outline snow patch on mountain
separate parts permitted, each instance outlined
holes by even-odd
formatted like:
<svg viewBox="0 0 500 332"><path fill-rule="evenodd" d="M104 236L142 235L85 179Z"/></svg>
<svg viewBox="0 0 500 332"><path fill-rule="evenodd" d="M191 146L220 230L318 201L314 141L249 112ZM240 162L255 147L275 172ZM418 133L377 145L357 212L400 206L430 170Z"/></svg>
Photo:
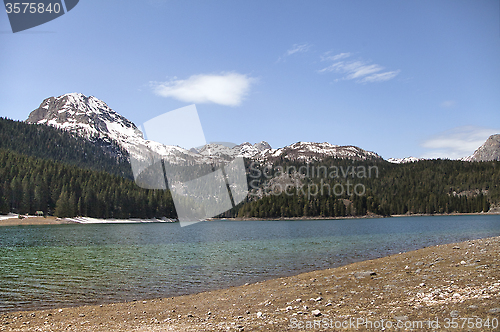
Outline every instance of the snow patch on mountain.
<svg viewBox="0 0 500 332"><path fill-rule="evenodd" d="M397 164L401 164L413 162L417 162L424 159L415 157L409 156L411 157L399 158L391 158L387 159L388 162Z"/></svg>
<svg viewBox="0 0 500 332"><path fill-rule="evenodd" d="M298 142L279 149L267 149L260 152L252 158L261 161L267 161L271 162L282 158L285 160L310 162L315 161L320 161L326 158L333 158L359 160L365 160L382 159L379 155L373 152L367 151L355 146L344 146L334 145L327 142L320 143L310 142Z"/></svg>
<svg viewBox="0 0 500 332"><path fill-rule="evenodd" d="M298 142L275 150L265 141L254 144L246 142L239 145L232 145L220 143L211 143L199 148L186 150L177 146L166 145L153 141L144 139L143 135L136 125L110 108L106 103L92 96L87 97L80 93L70 93L57 97L51 97L44 100L39 107L29 114L27 122L49 125L68 131L93 141L100 140L110 144L115 143L127 152L131 157L140 161L166 159L173 163L218 163L239 157L243 157L261 162L273 162L281 159L285 160L309 162L322 160L326 158L336 158L358 160L383 160L378 154L353 146L344 146L334 145L327 142L320 143L310 142Z"/></svg>

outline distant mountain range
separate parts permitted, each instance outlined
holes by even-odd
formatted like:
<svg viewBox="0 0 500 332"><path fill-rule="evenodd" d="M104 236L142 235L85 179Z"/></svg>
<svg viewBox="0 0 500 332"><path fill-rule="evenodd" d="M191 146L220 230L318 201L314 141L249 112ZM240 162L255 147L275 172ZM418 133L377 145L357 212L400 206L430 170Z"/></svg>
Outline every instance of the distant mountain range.
<svg viewBox="0 0 500 332"><path fill-rule="evenodd" d="M51 97L44 100L39 107L30 113L27 122L54 126L101 144L111 146L111 142L116 142L120 147L128 152L132 157L140 159L145 150L173 161L216 162L224 159L239 156L259 161L271 161L279 159L284 159L294 161L317 161L328 157L358 160L383 160L378 154L353 146L341 146L324 143L300 142L278 149L272 149L270 145L264 141L255 144L245 143L231 147L218 143L208 144L200 148L187 150L177 146L167 145L144 139L143 134L135 124L113 110L104 102L92 96L88 97L80 93L71 93L56 97Z"/></svg>
<svg viewBox="0 0 500 332"><path fill-rule="evenodd" d="M354 146L339 146L328 143L298 142L275 150L265 141L253 144L247 142L239 145L231 146L220 143L210 143L200 148L187 150L178 146L168 145L145 139L142 133L135 124L112 109L103 101L92 96L88 97L80 93L71 93L56 97L51 97L44 100L37 109L31 112L26 122L48 125L62 129L89 140L112 152L118 157L123 157L123 149L132 157L138 159L144 158L145 150L149 154L154 154L162 158L168 158L170 162L176 162L215 163L239 156L261 162L272 162L277 160L298 161L304 162L319 161L326 158L336 158L356 160L384 160L379 154ZM493 135L471 156L461 159L467 161L479 161L500 160L500 135ZM405 158L390 158L386 161L393 163L402 163L415 162L423 159L412 157Z"/></svg>
<svg viewBox="0 0 500 332"><path fill-rule="evenodd" d="M410 156L411 157L399 158L391 158L387 159L387 161L392 163L399 164L412 162L416 162L420 160L424 160L422 158L418 158Z"/></svg>

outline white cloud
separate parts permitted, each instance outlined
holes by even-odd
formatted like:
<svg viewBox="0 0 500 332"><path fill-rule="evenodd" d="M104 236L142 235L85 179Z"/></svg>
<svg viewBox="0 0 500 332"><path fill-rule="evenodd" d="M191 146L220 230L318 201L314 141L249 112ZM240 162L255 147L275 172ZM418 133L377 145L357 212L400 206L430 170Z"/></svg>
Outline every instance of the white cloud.
<svg viewBox="0 0 500 332"><path fill-rule="evenodd" d="M366 77L361 80L361 83L374 82L379 82L386 81L392 79L398 75L400 71L401 70L397 70L395 71L385 72L372 75Z"/></svg>
<svg viewBox="0 0 500 332"><path fill-rule="evenodd" d="M446 108L451 108L455 106L456 105L456 101L452 100L446 100L441 103L441 107Z"/></svg>
<svg viewBox="0 0 500 332"><path fill-rule="evenodd" d="M151 82L154 93L160 96L173 98L182 101L190 103L214 103L227 106L236 106L240 105L244 98L248 94L251 84L257 80L242 74L232 72L218 75L212 74L206 74L194 75L184 80L179 80L175 79L167 82Z"/></svg>
<svg viewBox="0 0 500 332"><path fill-rule="evenodd" d="M350 80L351 79L359 78L364 76L378 72L382 70L383 68L378 65L374 64L375 65L366 65L360 62L354 62L356 63L351 63L344 66L344 70L348 73L349 73L346 78Z"/></svg>
<svg viewBox="0 0 500 332"><path fill-rule="evenodd" d="M291 46L293 47L286 51L284 55L278 58L277 63L283 60L287 57L292 55L296 53L303 53L308 52L312 45L308 44L309 43L305 43L303 44L295 44Z"/></svg>
<svg viewBox="0 0 500 332"><path fill-rule="evenodd" d="M321 56L321 60L324 61L335 61L350 57L352 54L348 52L344 53L342 53L332 56L328 55L331 53L329 52L328 52L324 54L326 55Z"/></svg>
<svg viewBox="0 0 500 332"><path fill-rule="evenodd" d="M301 53L306 52L310 49L311 45L307 44L294 44L291 49L287 50L286 55L289 56L296 53Z"/></svg>
<svg viewBox="0 0 500 332"><path fill-rule="evenodd" d="M361 60L356 60L346 61L342 60L334 63L318 71L319 73L334 72L345 74L341 79L348 80L358 79L356 83L363 83L382 82L395 78L401 70L382 72L385 68L377 64L370 64ZM351 56L351 53L342 53L332 56L321 56L322 61L328 61L326 60L335 61L345 59Z"/></svg>
<svg viewBox="0 0 500 332"><path fill-rule="evenodd" d="M475 150L483 144L489 136L500 132L500 129L496 129L474 126L463 126L448 130L428 139L421 144L421 146L429 150L422 155L423 158L438 158L459 159L473 154Z"/></svg>

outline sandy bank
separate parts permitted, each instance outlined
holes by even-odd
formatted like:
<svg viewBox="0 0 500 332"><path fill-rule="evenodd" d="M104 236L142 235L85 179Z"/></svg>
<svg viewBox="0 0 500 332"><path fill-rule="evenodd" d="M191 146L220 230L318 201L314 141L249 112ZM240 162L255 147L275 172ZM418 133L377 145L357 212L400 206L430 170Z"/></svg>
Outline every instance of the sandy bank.
<svg viewBox="0 0 500 332"><path fill-rule="evenodd" d="M4 218L0 219L0 226L6 226L29 225L40 225L59 224L63 224L74 223L71 221L54 217L37 217L31 216L20 219L16 216L13 216L9 218Z"/></svg>

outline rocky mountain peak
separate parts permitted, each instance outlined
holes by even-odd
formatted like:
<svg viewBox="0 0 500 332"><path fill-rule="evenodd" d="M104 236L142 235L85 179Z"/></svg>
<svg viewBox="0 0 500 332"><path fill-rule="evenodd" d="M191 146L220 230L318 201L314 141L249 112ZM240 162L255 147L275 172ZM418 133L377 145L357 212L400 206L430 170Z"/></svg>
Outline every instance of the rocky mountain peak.
<svg viewBox="0 0 500 332"><path fill-rule="evenodd" d="M252 159L261 162L272 162L283 159L308 162L321 160L328 157L357 160L382 159L378 154L353 146L340 146L327 143L299 142L277 149L272 149L268 142L263 141L253 144L247 142L239 145L234 145L222 142L209 144L189 151L175 146L166 145L143 138L142 132L130 121L113 110L104 102L93 96L88 97L80 93L70 93L57 97L51 97L44 100L28 117L27 122L54 126L99 143L111 146L115 143L132 157L137 160L145 160L154 156L154 158L166 158L173 163L202 163L226 160L239 156Z"/></svg>
<svg viewBox="0 0 500 332"><path fill-rule="evenodd" d="M103 101L93 96L88 97L80 93L70 93L55 97L51 97L44 100L39 107L31 112L26 122L30 123L45 124L60 128L88 138L95 137L117 139L117 136L131 136L142 137L140 130L130 121L113 110Z"/></svg>
<svg viewBox="0 0 500 332"><path fill-rule="evenodd" d="M500 161L500 134L496 134L490 136L483 145L476 150L473 155L463 159L469 161Z"/></svg>

